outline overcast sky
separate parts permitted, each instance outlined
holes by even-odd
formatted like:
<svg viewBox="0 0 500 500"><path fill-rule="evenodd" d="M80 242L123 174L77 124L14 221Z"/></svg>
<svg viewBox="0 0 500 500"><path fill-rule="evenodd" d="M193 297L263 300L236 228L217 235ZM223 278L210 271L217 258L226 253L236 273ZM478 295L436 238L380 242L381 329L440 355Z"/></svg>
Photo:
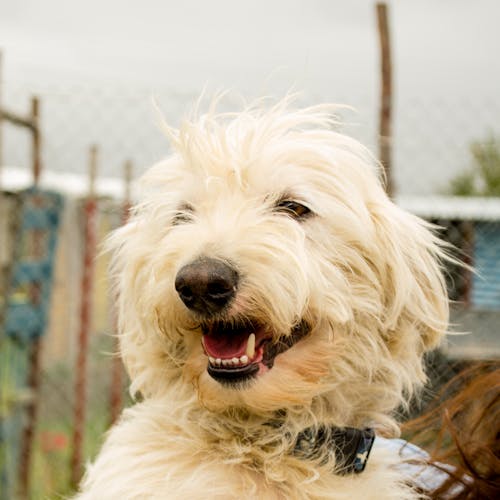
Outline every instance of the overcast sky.
<svg viewBox="0 0 500 500"><path fill-rule="evenodd" d="M84 0L2 0L0 4L0 45L4 54L3 77L7 89L21 88L36 91L41 85L50 88L76 85L120 87L188 96L196 96L207 83L211 89L233 88L250 97L265 94L282 94L292 87L304 91L307 101L346 102L371 111L360 118L375 121L378 90L378 51L374 1L370 0ZM402 104L409 98L424 103L442 99L448 100L454 109L474 100L500 102L500 0L394 0L389 2L393 50L396 106L401 116L406 112ZM450 121L450 129L462 127ZM478 120L476 115L461 121Z"/></svg>
<svg viewBox="0 0 500 500"><path fill-rule="evenodd" d="M206 82L258 92L275 73L279 81L302 88L323 89L336 86L361 88L371 82L377 58L373 0L141 0L4 0L0 4L0 43L6 54L6 79L26 80L41 78L48 81L104 81L157 87L163 85L202 88ZM399 86L418 86L424 91L497 91L500 75L500 2L496 0L397 0L390 2L395 64ZM330 71L325 79L325 65Z"/></svg>

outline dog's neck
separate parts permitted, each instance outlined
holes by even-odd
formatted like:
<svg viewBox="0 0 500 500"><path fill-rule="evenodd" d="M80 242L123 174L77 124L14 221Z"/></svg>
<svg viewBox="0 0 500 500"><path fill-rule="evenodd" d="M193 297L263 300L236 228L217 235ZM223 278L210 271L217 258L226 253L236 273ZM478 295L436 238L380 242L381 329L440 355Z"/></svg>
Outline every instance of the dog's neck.
<svg viewBox="0 0 500 500"><path fill-rule="evenodd" d="M342 475L354 473L355 474L362 472L365 468L375 437L374 431L370 428L362 429L358 429L347 427L342 428L322 426L318 428L310 427L305 429L298 435L293 452L296 456L305 459L318 459L322 456L325 463L329 457L335 456L335 473Z"/></svg>
<svg viewBox="0 0 500 500"><path fill-rule="evenodd" d="M245 428L246 439L255 440L255 444L264 442L266 446L273 442L265 437L269 429L273 429L272 433L274 437L282 436L289 444L289 453L302 460L313 460L325 465L328 461L334 465L333 473L341 475L361 473L365 468L376 435L372 428L359 429L350 427L341 427L325 424L305 427L300 431L293 431L288 426L286 410L277 412L271 417L253 415L242 409L238 412L234 410L230 413L217 414L214 425L209 425L206 429L211 435L216 428L220 429L219 439L225 440L228 434L242 436L241 427ZM198 422L203 423L204 419L197 419Z"/></svg>

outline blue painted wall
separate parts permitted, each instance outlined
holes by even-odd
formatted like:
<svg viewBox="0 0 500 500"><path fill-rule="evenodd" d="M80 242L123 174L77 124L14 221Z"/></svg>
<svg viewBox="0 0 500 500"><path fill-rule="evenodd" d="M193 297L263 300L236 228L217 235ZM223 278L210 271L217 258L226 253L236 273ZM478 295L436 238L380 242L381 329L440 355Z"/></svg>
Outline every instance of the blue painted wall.
<svg viewBox="0 0 500 500"><path fill-rule="evenodd" d="M476 222L475 227L474 256L473 265L479 274L473 276L471 299L472 305L479 309L500 309L500 222L486 222L488 223Z"/></svg>

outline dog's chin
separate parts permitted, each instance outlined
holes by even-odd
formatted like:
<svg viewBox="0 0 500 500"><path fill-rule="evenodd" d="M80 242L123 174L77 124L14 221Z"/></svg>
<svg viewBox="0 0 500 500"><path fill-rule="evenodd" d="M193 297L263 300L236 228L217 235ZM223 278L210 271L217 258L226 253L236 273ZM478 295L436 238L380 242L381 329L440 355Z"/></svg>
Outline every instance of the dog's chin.
<svg viewBox="0 0 500 500"><path fill-rule="evenodd" d="M220 321L206 322L202 324L202 346L208 359L207 371L210 376L219 383L229 388L242 389L273 368L276 357L289 349L310 332L310 328L307 322L303 320L298 323L286 334L279 335L273 334L271 329L258 321L246 320L233 320L231 321Z"/></svg>

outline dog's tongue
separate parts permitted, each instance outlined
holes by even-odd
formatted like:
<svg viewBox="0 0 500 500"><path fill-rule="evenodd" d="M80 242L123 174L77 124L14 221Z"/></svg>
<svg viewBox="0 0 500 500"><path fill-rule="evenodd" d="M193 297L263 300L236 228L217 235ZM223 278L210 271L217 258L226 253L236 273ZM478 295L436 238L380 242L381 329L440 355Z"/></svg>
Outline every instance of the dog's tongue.
<svg viewBox="0 0 500 500"><path fill-rule="evenodd" d="M247 345L248 337L250 332L246 331L232 331L226 334L213 334L213 333L204 335L203 341L207 354L215 358L227 359L228 358L239 357L245 354Z"/></svg>

